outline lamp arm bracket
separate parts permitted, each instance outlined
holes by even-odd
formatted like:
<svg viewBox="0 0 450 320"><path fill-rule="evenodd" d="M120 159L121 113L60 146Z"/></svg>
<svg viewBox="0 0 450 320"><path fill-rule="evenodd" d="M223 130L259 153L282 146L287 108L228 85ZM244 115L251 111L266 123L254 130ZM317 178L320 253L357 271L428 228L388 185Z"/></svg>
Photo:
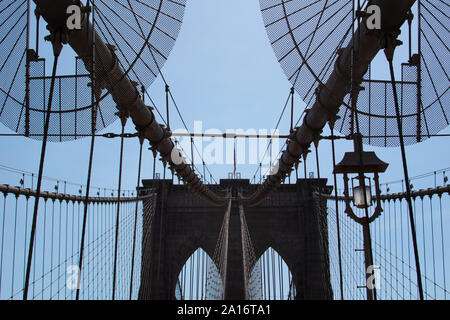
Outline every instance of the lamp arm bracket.
<svg viewBox="0 0 450 320"><path fill-rule="evenodd" d="M346 207L345 212L350 218L359 224L364 225L365 221L365 218L361 218L355 215L354 212L349 203L346 203Z"/></svg>
<svg viewBox="0 0 450 320"><path fill-rule="evenodd" d="M376 192L376 202L377 204L374 213L369 219L369 224L376 220L382 214L383 210L381 204L381 191L379 187L379 177L378 173L375 173L374 176Z"/></svg>
<svg viewBox="0 0 450 320"><path fill-rule="evenodd" d="M369 224L373 222L379 217L380 217L383 211L382 207L380 207L382 206L377 204L376 208L375 209L374 213L369 219Z"/></svg>

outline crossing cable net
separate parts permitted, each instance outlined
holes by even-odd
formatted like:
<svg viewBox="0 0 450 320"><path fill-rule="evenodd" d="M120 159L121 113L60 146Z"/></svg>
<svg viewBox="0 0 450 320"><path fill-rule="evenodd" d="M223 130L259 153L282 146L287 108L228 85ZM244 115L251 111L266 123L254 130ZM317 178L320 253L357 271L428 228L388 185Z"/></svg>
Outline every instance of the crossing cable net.
<svg viewBox="0 0 450 320"><path fill-rule="evenodd" d="M76 293L82 221L85 196L56 193L43 193L39 210L28 298L38 300L75 300ZM32 190L14 187L2 186L0 201L1 213L0 228L0 299L22 299L25 272L29 241L29 232L31 225L33 197ZM109 197L89 197L83 269L80 278L80 300L103 300L111 298L113 257L115 233L115 213L118 205L117 198ZM136 208L136 200L138 203L135 266L133 273L133 286L132 299L137 299L141 274L140 268L141 264L143 212L154 212L154 194L141 193L140 197L125 197L121 199L122 216L121 214L118 244L120 254L118 259L116 295L117 299L129 300L132 258L132 240L134 231Z"/></svg>
<svg viewBox="0 0 450 320"><path fill-rule="evenodd" d="M185 129L189 132L188 128L176 101L163 73L162 68L166 59L160 60L161 52L152 42L147 42L145 45L149 55L148 57L157 73L153 72L154 76L160 75L166 87L166 95L167 99L166 103L167 112L166 117L164 117L149 93L149 90L145 90L146 86L146 79L141 76L133 70L130 71L133 74L143 91L142 98L148 97L149 98L153 108L155 109L166 128L170 129L169 103L172 102L176 109L178 115ZM133 11L134 20L137 24L138 28L137 32L141 32L141 37L145 39L146 34L141 25L137 12ZM180 146L180 150L187 159L192 163L194 163L194 154L188 157L188 153ZM201 159L203 164L205 162L202 155L195 144L192 144L197 154ZM128 59L124 52L122 52L119 45L115 43L116 47L121 51L123 57L127 62ZM208 172L211 178L217 183L208 167L205 164L205 168ZM194 164L193 167L197 172L201 172ZM181 5L181 3L173 2ZM179 21L181 25L181 17ZM176 139L174 144L177 144Z"/></svg>
<svg viewBox="0 0 450 320"><path fill-rule="evenodd" d="M183 125L183 126L190 136L191 134L186 123L178 105L176 101L164 74L161 69L157 61L153 52L155 49L149 44L148 46L154 62L162 79L164 83L166 88L167 104L167 114L170 108L169 103L172 102ZM199 151L198 148L192 139L191 142L192 146L196 153L196 156L192 153L190 157L187 152L182 148L181 144L178 144L178 140L175 138L175 144L177 144L185 157L189 160L195 170L200 174L200 171L195 164L195 157L198 156L201 160L206 170L210 176L213 181L217 184L217 182L207 165L203 157L202 152ZM166 118L164 118L156 107L156 105L150 97L151 100L166 127L170 128L170 118L168 113ZM205 180L206 182L206 177L203 177ZM168 100L170 96L170 101Z"/></svg>
<svg viewBox="0 0 450 320"><path fill-rule="evenodd" d="M271 167L274 160L275 159L276 159L273 154L273 139L271 138L265 150L261 160L258 167L255 172L252 179L255 181L257 176L258 172L262 166L266 159L266 157L269 157L269 162ZM274 130L277 131L283 118L290 101L290 99L294 99L292 90L289 94L283 107L280 115L277 122ZM286 142L285 142L280 151L283 149L286 144Z"/></svg>
<svg viewBox="0 0 450 320"><path fill-rule="evenodd" d="M323 261L329 261L329 248L328 229L327 208L326 201L322 198L321 198L320 194L329 192L328 188L316 188L316 192L313 193L314 202L314 206L316 213L318 217L319 231L318 243L320 248L320 252L324 253ZM327 285L330 281L330 265L325 265L321 274L323 287L323 291L326 292L332 289ZM331 292L329 292L328 296L332 296Z"/></svg>
<svg viewBox="0 0 450 320"><path fill-rule="evenodd" d="M313 2L274 0L272 1L261 1L261 9L268 34L277 56L280 61L289 61L288 56L292 53L294 64L292 74L306 70L306 76L298 76L302 83L308 84L307 77L311 78L310 86L300 90L296 88L309 108L302 125L294 130L283 153L277 174L268 176L260 188L245 201L250 205L254 206L259 203L290 174L295 163L302 156L306 159L311 143L319 141L321 133L328 121L333 126L341 104L351 109L344 97L352 89L350 78L357 82L364 76L371 61L380 50L377 37L367 32L363 23L361 32L357 31L353 34L357 20L356 7L353 1L317 1ZM387 23L394 25L400 25L404 23L413 2L405 0L394 6L390 7L393 13ZM334 20L333 25L323 32L316 32L330 22L338 13L343 19ZM355 50L353 44L364 43L364 49L358 50L358 55L353 59ZM309 29L305 26L315 19L316 24L312 25L310 33L304 31ZM308 55L309 49L313 47L314 41L318 42L317 48ZM390 6L388 2L381 2L382 10ZM316 52L325 52L325 56L318 58ZM284 39L285 43L275 48L275 44ZM308 13L312 6L318 4L322 5ZM321 46L334 38L326 49ZM352 63L355 59L359 59L359 64ZM309 13L309 19L301 16ZM306 39L310 39L309 44L305 45ZM336 35L336 30L344 31ZM284 50L284 54L279 55Z"/></svg>
<svg viewBox="0 0 450 320"><path fill-rule="evenodd" d="M261 11L268 36L276 56L289 80L307 104L315 95L315 87L319 84L317 80L323 81L328 78L332 71L332 67L336 54L336 49L347 44L351 36L350 30L352 22L353 1L338 1L320 0L312 1L294 0L290 1L280 0L260 0Z"/></svg>
<svg viewBox="0 0 450 320"><path fill-rule="evenodd" d="M241 201L239 204L239 211L241 226L241 234L243 255L244 275L244 281L247 299L250 300L262 300L263 296L262 279L262 275L260 266L257 262L252 241L251 239L246 220L244 207Z"/></svg>
<svg viewBox="0 0 450 320"><path fill-rule="evenodd" d="M260 174L265 176L269 175L272 169L274 164L276 164L276 160L273 159L278 159L282 153L288 142L288 140L286 140L276 155L274 155L272 149L273 139L270 139L267 148L266 148L258 167L255 172L252 179L256 181L257 174L265 160L268 155L269 157L270 168L263 174ZM288 96L277 122L275 129L276 130L278 129L281 122L288 106L289 102L294 103L293 98L294 100L294 93L291 91ZM297 127L300 122L305 114L307 108L304 108L298 119L292 126ZM292 112L294 112L294 106L292 106ZM300 164L300 159L299 162Z"/></svg>
<svg viewBox="0 0 450 320"><path fill-rule="evenodd" d="M163 64L167 58L160 60L162 55L158 47L156 47L152 42L148 41L143 45L147 47L144 52L148 53L148 59L152 62L152 66L156 71L151 73L154 75L153 79L158 75L160 75L166 87L166 109L167 113L165 118L161 113L147 90L144 89L147 88L145 76L142 82L142 78L133 70L130 71L135 77L143 90L146 90L142 93L143 98L147 95L152 103L153 107L157 112L166 128L170 129L169 102L169 97L176 109L177 113L181 120L185 129L189 132L188 128L177 104L170 88L162 71ZM141 38L146 39L146 32L142 27L139 17L141 17L137 12L131 10L138 28L136 32L141 32ZM202 155L195 144L193 146L197 154L201 159L211 178L212 178L216 184L218 182L212 177L212 173L206 165ZM179 19L169 16L171 18L179 22L180 24L177 29L177 35L181 26L183 11ZM121 52L124 59L128 61L126 54L120 50L120 46L116 43L116 47L118 47ZM179 2L169 1L184 7L186 2ZM181 148L181 150L185 157L189 159L186 152ZM194 163L194 153L191 156L191 163ZM193 167L197 172L201 172L194 164ZM103 4L105 1L101 0ZM153 69L146 66L151 70ZM175 38L171 38L175 41Z"/></svg>
<svg viewBox="0 0 450 320"><path fill-rule="evenodd" d="M293 277L291 271L286 263L276 250L271 247L269 247L260 257L253 269L253 273L250 278L250 283L255 283L257 293L256 298L250 291L250 299L271 300L295 300L297 293ZM253 278L257 278L256 282ZM257 284L260 280L261 284Z"/></svg>
<svg viewBox="0 0 450 320"><path fill-rule="evenodd" d="M158 151L163 158L164 163L169 162L172 166L182 178L184 182L188 184L192 192L212 203L222 206L226 200L212 192L207 188L193 171L179 155L179 150L174 150L174 144L170 137L170 131L157 122L151 108L145 105L137 88L138 82L134 82L125 74L121 68L117 67L118 60L113 48L104 43L102 39L99 35L100 31L96 31L85 19L86 28L91 31L89 34L81 33L73 33L69 40L69 44L80 56L86 64L87 69L89 64L89 54L82 55L88 50L89 35L96 35L95 47L103 61L108 61L108 65L115 66L108 72L96 72L97 77L105 80L105 88L107 88L116 102L122 119L130 115L137 129L144 139L148 139L152 146L153 150ZM62 2L48 4L47 0L35 0L39 5L40 10L46 13L45 17L53 26L57 25L59 14L58 16L56 11L66 9ZM147 47L145 43L142 50ZM53 5L58 9L54 10ZM177 160L181 160L179 164Z"/></svg>
<svg viewBox="0 0 450 320"><path fill-rule="evenodd" d="M142 239L141 260L137 263L143 268L147 268L152 265L156 261L152 261L151 254L152 233L147 231L151 228L156 211L157 194L152 192L155 190L148 190L152 195L149 202L148 209L143 211L143 226L148 229L143 234ZM142 284L142 288L150 288L150 281L149 277L144 277ZM136 256L140 256L137 253L140 251L136 251ZM146 273L146 270L142 271Z"/></svg>
<svg viewBox="0 0 450 320"><path fill-rule="evenodd" d="M353 5L348 1L316 1L312 2L300 1L268 0L261 0L260 4L264 22L269 38L278 59L289 79L309 108L315 101L316 95L316 87L323 84L323 80L328 78L333 70L333 63L337 56L336 50L330 50L330 48L344 47L348 43L351 36ZM289 163L280 162L280 169L277 174L268 178L257 192L249 198L249 203L254 205L260 202L268 193L271 189L285 179L292 170L292 166L300 156L307 157L309 144L300 146L303 152L295 156L284 151L282 156L289 158ZM323 32L316 32L320 30L333 30L325 36ZM299 132L298 126L292 133L292 137ZM286 142L287 147L293 138ZM317 66L322 68L316 71ZM340 19L334 19L337 15ZM344 32L336 32L340 30Z"/></svg>
<svg viewBox="0 0 450 320"><path fill-rule="evenodd" d="M316 101L316 88L320 88L330 76L339 57L339 49L344 48L349 44L358 19L355 11L359 9L354 1L338 1L328 0L310 1L260 0L262 14L269 38L277 58L289 80L310 108ZM401 97L401 115L405 130L405 143L408 145L423 141L438 133L450 124L449 95L449 67L447 63L449 56L448 2L424 0L418 2L417 8L414 12L416 23L409 26L410 44L417 39L418 47L411 50L409 60L401 66L401 80L396 85ZM374 79L370 67L361 84L363 91L360 92L356 106L360 123L360 130L364 137L364 143L384 147L395 147L399 145L392 86L389 81ZM347 136L352 130L352 111L348 94L341 103L346 107L339 110L336 130ZM361 10L365 9L367 1L361 1ZM357 31L354 36L360 36Z"/></svg>
<svg viewBox="0 0 450 320"><path fill-rule="evenodd" d="M225 212L223 221L214 252L213 263L209 263L208 269L206 295L206 300L224 300L225 285L227 266L228 247L229 229L229 223L232 199L229 196L226 212Z"/></svg>
<svg viewBox="0 0 450 320"><path fill-rule="evenodd" d="M407 204L404 193L384 195L382 202L383 214L371 224L372 243L374 262L378 269L379 286L376 290L378 300L414 300L419 299L413 250L410 238L410 229L407 213ZM446 246L449 240L448 228L450 220L447 214L450 201L447 187L439 187L435 189L414 191L414 217L417 228L420 262L423 267L422 276L425 300L447 300L450 296L449 280L450 275L447 267L450 262ZM341 250L344 300L366 299L365 288L366 282L364 266L364 259L362 227L349 218L344 212L345 204L342 196L339 196L339 214L341 241ZM333 289L335 299L340 299L339 290L340 286L339 279L336 218L334 197L330 197L328 201L328 223L331 275ZM358 216L364 216L364 210L353 207Z"/></svg>
<svg viewBox="0 0 450 320"><path fill-rule="evenodd" d="M102 92L106 85L110 87L115 85L117 79L113 80L108 75L113 73L115 68L120 68L131 81L139 81L147 88L157 76L159 67L163 66L171 51L178 35L184 14L185 0L174 1L170 0L88 0L91 12L88 16L83 14L83 19L89 18L101 39L107 44L116 62L115 66L106 65L98 53L95 60L96 94L100 102L96 128L100 131L116 120L116 104L110 95L110 91ZM43 127L50 84L51 80L46 69L46 60L49 55L48 49L43 43L45 34L41 31L42 17L34 15L35 5L32 1L1 1L0 6L0 34L0 50L5 54L0 57L0 121L13 131L37 139L42 139ZM89 88L93 74L91 54L85 49L86 57L78 57L73 53L68 53L63 70L57 76L49 129L49 141L61 142L77 139L91 134L91 88ZM90 32L84 29L80 31L67 31L68 39L78 32ZM52 23L63 25L67 22L53 18ZM58 17L67 17L64 11ZM47 1L34 1L41 4ZM70 50L68 45L63 51ZM82 6L81 2L74 1Z"/></svg>
<svg viewBox="0 0 450 320"><path fill-rule="evenodd" d="M401 65L401 81L396 84L399 95L402 121L406 145L422 142L443 130L450 124L450 85L450 68L447 62L450 57L450 52L448 46L450 39L450 32L447 26L450 22L449 11L449 4L444 1L425 1L417 1L417 9L413 11L417 28L410 28L411 36L417 40L418 44L416 54L411 54L409 61ZM375 146L388 147L399 147L398 133L395 125L396 119L392 84L387 81L374 80L370 68L363 80L364 91L360 92L357 105L358 109L361 133L365 136L364 142ZM339 116L341 117L336 128L343 134L349 133L350 111L344 108L340 110Z"/></svg>

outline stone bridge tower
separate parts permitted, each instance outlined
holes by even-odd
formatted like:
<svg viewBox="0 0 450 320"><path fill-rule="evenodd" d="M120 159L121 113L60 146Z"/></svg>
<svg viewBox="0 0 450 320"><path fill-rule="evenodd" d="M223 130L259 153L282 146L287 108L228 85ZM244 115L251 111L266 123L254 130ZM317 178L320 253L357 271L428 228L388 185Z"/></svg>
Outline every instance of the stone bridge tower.
<svg viewBox="0 0 450 320"><path fill-rule="evenodd" d="M296 184L283 184L257 207L244 207L245 215L257 261L270 246L276 250L286 263L291 271L296 288L296 299L332 299L332 293L329 270L327 214L325 201L319 201L313 191L331 192L324 179L299 179ZM175 299L175 289L179 273L188 259L200 247L211 257L213 256L226 208L213 206L194 195L183 185L174 185L171 180L143 180L144 189L154 188L156 194L151 205L144 203L144 208L154 208L153 218L151 210L144 210L141 289L140 287L139 299L157 299L162 300ZM228 258L225 299L236 300L245 299L244 278L242 255L241 228L237 201L233 201L229 221ZM217 192L229 189L236 196L238 191L245 196L254 192L258 185L251 185L248 180L221 180L219 185L209 185Z"/></svg>

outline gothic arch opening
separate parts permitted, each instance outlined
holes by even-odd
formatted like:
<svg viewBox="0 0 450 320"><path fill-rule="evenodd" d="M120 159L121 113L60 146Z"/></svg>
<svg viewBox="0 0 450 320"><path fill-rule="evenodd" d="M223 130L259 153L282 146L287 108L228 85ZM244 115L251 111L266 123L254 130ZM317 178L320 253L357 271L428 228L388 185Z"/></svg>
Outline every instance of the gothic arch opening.
<svg viewBox="0 0 450 320"><path fill-rule="evenodd" d="M220 300L223 296L223 289L222 280L217 267L211 258L202 248L198 248L189 258L184 265L179 273L175 291L175 296L177 300Z"/></svg>
<svg viewBox="0 0 450 320"><path fill-rule="evenodd" d="M270 246L261 256L254 266L250 277L248 286L249 294L249 298L253 300L295 300L296 290L294 283L292 274L288 266L282 257Z"/></svg>

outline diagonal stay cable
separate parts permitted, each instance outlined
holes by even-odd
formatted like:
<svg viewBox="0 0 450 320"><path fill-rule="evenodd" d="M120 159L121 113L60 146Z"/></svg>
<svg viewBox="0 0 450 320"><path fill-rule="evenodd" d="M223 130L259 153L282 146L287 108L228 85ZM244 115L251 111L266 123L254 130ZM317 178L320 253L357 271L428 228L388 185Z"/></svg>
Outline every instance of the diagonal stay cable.
<svg viewBox="0 0 450 320"><path fill-rule="evenodd" d="M35 198L34 210L32 223L30 240L30 244L28 252L27 269L25 278L25 282L23 299L27 301L28 295L29 283L33 253L37 221L38 210L41 190L41 186L43 174L47 141L47 135L49 130L50 116L50 111L52 106L55 84L58 62L62 47L59 43L53 43L53 48L54 58L51 82L49 96L46 118L44 129L44 137L42 143L41 155L40 160L37 187L37 194Z"/></svg>

